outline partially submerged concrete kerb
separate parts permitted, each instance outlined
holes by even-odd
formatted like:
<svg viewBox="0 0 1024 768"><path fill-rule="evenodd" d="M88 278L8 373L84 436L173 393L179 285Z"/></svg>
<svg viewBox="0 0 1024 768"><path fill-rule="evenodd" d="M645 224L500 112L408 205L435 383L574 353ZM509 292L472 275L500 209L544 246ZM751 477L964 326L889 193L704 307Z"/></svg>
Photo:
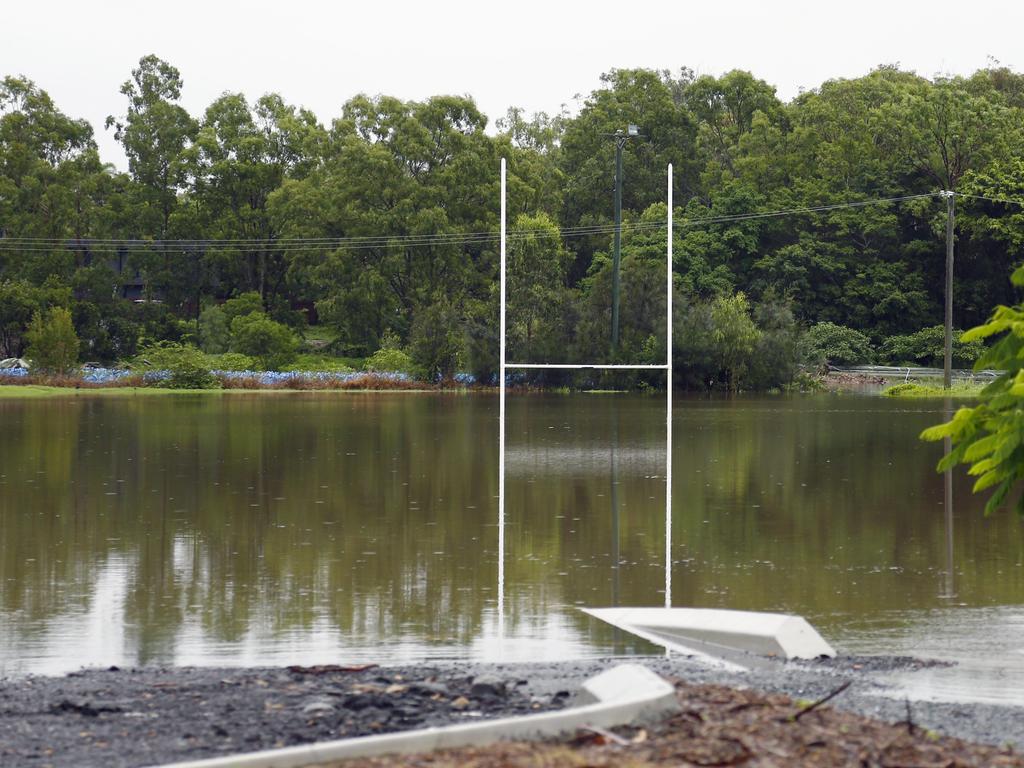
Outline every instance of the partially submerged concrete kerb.
<svg viewBox="0 0 1024 768"><path fill-rule="evenodd" d="M741 652L791 659L810 659L836 656L835 651L805 619L797 615L731 610L684 608L604 608L581 610L594 617L673 650L688 653L715 655L715 648L728 652Z"/></svg>
<svg viewBox="0 0 1024 768"><path fill-rule="evenodd" d="M580 695L583 705L559 711L466 724L328 742L165 765L164 768L300 768L328 762L390 754L407 754L425 752L437 749L484 745L504 740L533 740L563 735L588 726L605 728L658 718L678 708L673 686L645 667L637 664L622 664L587 680Z"/></svg>

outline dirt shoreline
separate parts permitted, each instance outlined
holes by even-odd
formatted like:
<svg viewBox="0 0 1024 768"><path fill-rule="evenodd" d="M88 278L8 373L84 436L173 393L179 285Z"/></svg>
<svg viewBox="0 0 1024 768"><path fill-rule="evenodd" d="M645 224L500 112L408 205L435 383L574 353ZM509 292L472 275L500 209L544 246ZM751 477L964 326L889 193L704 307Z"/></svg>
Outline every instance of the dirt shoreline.
<svg viewBox="0 0 1024 768"><path fill-rule="evenodd" d="M10 768L53 766L145 766L368 734L534 712L570 706L582 680L623 660L607 659L581 662L506 664L440 663L402 667L160 668L85 670L62 677L25 677L0 680L0 765ZM767 661L745 674L713 669L684 658L630 657L664 676L690 686L724 686L733 692L745 689L789 696L795 701L814 701L851 682L828 706L891 723L909 720L923 732L992 745L1024 747L1024 708L976 704L911 703L883 696L885 673L921 669L921 661L891 657L846 657L830 662L787 663Z"/></svg>

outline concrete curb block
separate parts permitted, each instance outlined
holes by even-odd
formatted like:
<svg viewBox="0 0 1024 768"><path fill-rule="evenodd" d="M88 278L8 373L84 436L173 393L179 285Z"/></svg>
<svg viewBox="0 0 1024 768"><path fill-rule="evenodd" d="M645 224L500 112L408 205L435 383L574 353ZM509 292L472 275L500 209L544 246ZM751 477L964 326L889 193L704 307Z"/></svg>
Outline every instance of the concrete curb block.
<svg viewBox="0 0 1024 768"><path fill-rule="evenodd" d="M804 618L791 614L703 608L613 608L593 609L583 608L583 612L610 624L653 641L670 649L686 651L692 648L708 648L715 654L729 655L736 652L788 659L813 659L819 657L835 657L836 652Z"/></svg>
<svg viewBox="0 0 1024 768"><path fill-rule="evenodd" d="M266 751L167 764L163 768L298 768L334 761L383 755L426 752L438 749L484 745L504 740L531 740L558 736L588 726L606 728L659 717L673 711L678 707L673 686L645 667L635 664L621 664L584 682L581 699L593 702L565 710L464 724L312 744Z"/></svg>

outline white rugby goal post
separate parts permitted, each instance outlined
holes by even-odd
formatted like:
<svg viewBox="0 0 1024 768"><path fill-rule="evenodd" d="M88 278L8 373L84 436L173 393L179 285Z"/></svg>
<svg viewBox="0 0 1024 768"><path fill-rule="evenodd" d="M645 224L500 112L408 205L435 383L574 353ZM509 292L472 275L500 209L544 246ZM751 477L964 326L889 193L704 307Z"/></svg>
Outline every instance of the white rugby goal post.
<svg viewBox="0 0 1024 768"><path fill-rule="evenodd" d="M512 363L506 361L506 243L507 221L506 194L506 159L502 158L500 164L500 341L499 364L499 475L498 502L498 579L497 610L499 639L504 637L505 509L505 437L506 415L506 372L510 369L570 369L665 370L667 375L666 387L665 552L665 608L672 607L671 579L672 501L672 314L673 284L672 270L673 256L673 169L670 163L667 169L667 219L666 282L667 297L666 312L666 360L664 364L589 364L567 363Z"/></svg>

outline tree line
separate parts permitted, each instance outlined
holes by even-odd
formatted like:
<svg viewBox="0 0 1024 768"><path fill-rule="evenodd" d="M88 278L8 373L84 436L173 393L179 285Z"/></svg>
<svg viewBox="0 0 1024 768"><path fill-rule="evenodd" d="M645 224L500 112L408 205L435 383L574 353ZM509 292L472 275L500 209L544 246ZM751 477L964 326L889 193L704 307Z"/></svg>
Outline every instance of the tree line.
<svg viewBox="0 0 1024 768"><path fill-rule="evenodd" d="M43 89L24 77L7 76L0 85L0 356L21 356L45 313L56 306L70 312L80 359L106 363L130 358L148 345L167 340L234 350L232 328L300 352L303 337L315 337L318 349L351 359L388 351L406 356L427 377L445 377L464 370L490 380L497 367L498 158L508 158L509 249L508 338L510 360L653 362L665 359L665 168L672 162L676 192L674 359L682 384L774 387L791 377L797 359L837 359L835 348L926 363L942 313L946 207L937 190L957 192L956 324L968 328L1016 297L1007 277L1024 255L1024 207L1007 202L1024 198L1024 75L996 65L967 77L925 77L885 65L860 78L831 80L784 103L771 85L744 71L697 76L691 71L611 70L575 113L535 114L512 108L492 126L469 96L437 96L420 102L357 94L327 123L275 93L250 102L240 93L224 93L197 116L180 105L184 84L177 68L146 55L122 85L123 111L105 121L127 156L128 171L118 171L100 158L92 125L63 113ZM621 341L610 351L614 134L632 123L642 134L624 149ZM253 311L226 324L222 304L237 300Z"/></svg>

